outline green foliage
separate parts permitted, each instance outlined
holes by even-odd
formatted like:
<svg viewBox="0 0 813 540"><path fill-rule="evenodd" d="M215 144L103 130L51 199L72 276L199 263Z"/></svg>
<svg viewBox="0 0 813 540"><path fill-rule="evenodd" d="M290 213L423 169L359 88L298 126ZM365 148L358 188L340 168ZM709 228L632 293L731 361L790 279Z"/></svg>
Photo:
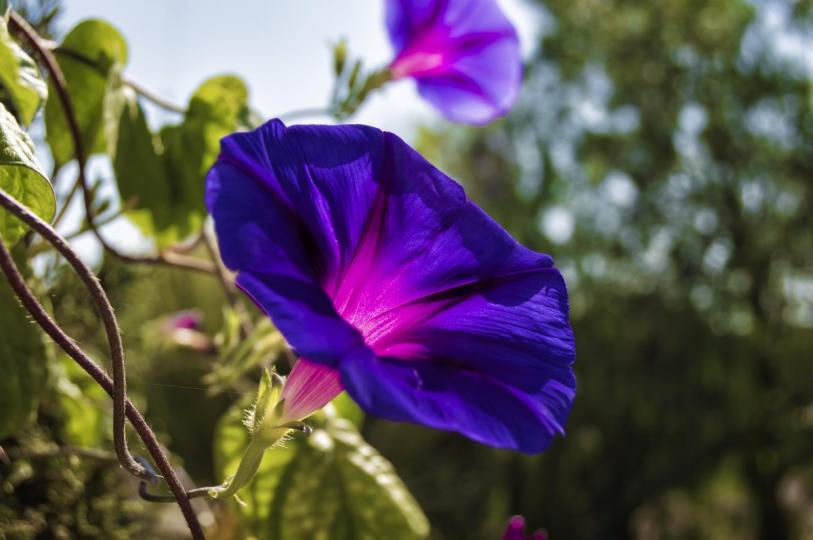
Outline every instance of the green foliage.
<svg viewBox="0 0 813 540"><path fill-rule="evenodd" d="M0 104L0 187L46 221L51 219L55 211L56 202L52 187L43 172L34 154L34 149L32 141L2 104ZM9 245L16 243L26 231L25 225L16 218L4 210L0 210L0 237Z"/></svg>
<svg viewBox="0 0 813 540"><path fill-rule="evenodd" d="M245 84L237 77L225 75L211 78L203 83L191 98L182 124L164 127L158 137L150 131L143 112L134 93L128 88L109 93L105 108L108 151L112 157L120 194L128 216L147 235L154 238L160 248L179 241L200 229L206 212L203 199L205 174L216 158L221 138L237 129L248 113L248 94Z"/></svg>
<svg viewBox="0 0 813 540"><path fill-rule="evenodd" d="M109 412L110 399L104 390L69 357L64 357L54 368L55 389L62 416L60 433L66 442L77 447L100 448L107 441L110 422L112 421Z"/></svg>
<svg viewBox="0 0 813 540"><path fill-rule="evenodd" d="M0 422L0 439L14 434L28 425L35 415L40 397L47 381L46 356L41 334L38 328L32 324L7 283L0 281L0 354Z"/></svg>
<svg viewBox="0 0 813 540"><path fill-rule="evenodd" d="M0 96L6 93L9 101L23 125L30 124L36 113L47 98L47 87L40 74L38 67L32 59L11 37L5 20L0 20ZM6 10L0 5L0 15Z"/></svg>
<svg viewBox="0 0 813 540"><path fill-rule="evenodd" d="M236 76L222 75L207 80L196 90L190 100L184 120L180 125L164 127L159 134L163 148L166 174L172 180L166 201L175 220L176 230L172 236L176 239L184 237L199 229L205 216L204 193L204 181L206 173L217 157L220 147L220 139L237 129L242 119L248 115L248 92L244 83ZM159 235L159 243L163 243Z"/></svg>
<svg viewBox="0 0 813 540"><path fill-rule="evenodd" d="M237 495L243 502L236 507L243 519L242 525L260 540L281 539L285 538L355 540L386 538L411 539L425 538L428 533L428 524L422 512L388 461L364 441L348 420L327 416L315 419L315 430L309 438L298 436L283 447L276 447L268 451L255 479ZM248 442L248 433L240 423L241 411L233 408L219 423L216 438L216 464L220 475L225 476L233 473Z"/></svg>
<svg viewBox="0 0 813 540"><path fill-rule="evenodd" d="M79 455L64 451L64 442L51 434L48 428L36 427L27 431L24 438L4 441L4 447L11 458L10 464L0 462L0 538L11 540L65 539L69 538L123 540L131 538L168 538L167 534L158 534L158 530L151 530L144 504L130 498L136 483L127 478L113 458L102 451L95 455Z"/></svg>
<svg viewBox="0 0 813 540"><path fill-rule="evenodd" d="M126 87L118 91L109 94L105 112L107 133L108 153L111 155L122 204L127 209L127 215L145 234L167 236L172 240L178 238L173 232L174 215L170 197L170 187L159 152L156 138L149 130L144 113L133 91ZM165 244L159 239L159 244Z"/></svg>
<svg viewBox="0 0 813 540"><path fill-rule="evenodd" d="M359 429L363 426L365 415L362 409L352 399L347 392L343 392L330 403L335 409L338 416L352 422Z"/></svg>
<svg viewBox="0 0 813 540"><path fill-rule="evenodd" d="M260 366L273 364L277 358L286 349L286 344L281 334L267 317L260 318L248 336L243 336L241 321L245 316L232 310L228 309L224 311L224 326L215 338L218 349L218 360L204 379L214 394L232 389L238 381L254 371Z"/></svg>
<svg viewBox="0 0 813 540"><path fill-rule="evenodd" d="M106 151L104 121L104 105L109 93L119 90L120 83L118 74L127 61L127 45L120 33L112 25L100 20L87 20L80 23L70 31L55 52L56 57L63 74L79 127L83 148L86 155ZM45 115L47 138L55 163L61 165L73 159L75 152L74 144L63 109L53 82L49 80L49 98L46 104Z"/></svg>

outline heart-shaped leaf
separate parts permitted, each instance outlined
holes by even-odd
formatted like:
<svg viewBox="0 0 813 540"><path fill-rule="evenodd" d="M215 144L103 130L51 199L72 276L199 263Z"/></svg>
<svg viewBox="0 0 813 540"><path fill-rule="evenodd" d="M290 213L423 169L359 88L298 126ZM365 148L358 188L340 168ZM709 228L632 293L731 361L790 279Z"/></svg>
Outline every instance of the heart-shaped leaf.
<svg viewBox="0 0 813 540"><path fill-rule="evenodd" d="M48 221L54 216L56 201L52 187L35 156L33 143L8 110L0 103L0 187L43 219ZM27 230L24 224L5 210L0 210L0 236L9 245L13 245Z"/></svg>

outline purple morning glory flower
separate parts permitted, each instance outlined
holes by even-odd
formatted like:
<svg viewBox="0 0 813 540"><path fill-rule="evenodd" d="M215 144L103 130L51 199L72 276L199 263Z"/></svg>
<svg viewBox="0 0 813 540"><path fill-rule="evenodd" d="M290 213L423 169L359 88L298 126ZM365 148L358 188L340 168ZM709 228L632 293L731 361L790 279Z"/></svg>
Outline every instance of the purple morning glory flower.
<svg viewBox="0 0 813 540"><path fill-rule="evenodd" d="M502 540L548 540L547 535L541 531L537 531L528 536L524 535L525 523L525 519L521 516L517 515L512 517L509 521Z"/></svg>
<svg viewBox="0 0 813 540"><path fill-rule="evenodd" d="M287 420L301 419L327 403L344 389L366 412L393 420L412 422L459 433L486 444L529 452L542 451L562 428L575 394L573 335L569 324L566 285L549 256L524 248L466 197L462 187L431 165L397 136L368 126L286 126L276 119L251 132L234 134L223 139L221 155L207 176L206 201L214 220L224 263L237 273L236 284L269 315L299 357L283 391Z"/></svg>
<svg viewBox="0 0 813 540"><path fill-rule="evenodd" d="M416 79L419 93L451 121L474 124L484 124L507 113L517 96L521 84L522 68L519 42L516 30L500 9L495 0L386 0L386 24L396 55L389 68L394 79L409 77Z"/></svg>

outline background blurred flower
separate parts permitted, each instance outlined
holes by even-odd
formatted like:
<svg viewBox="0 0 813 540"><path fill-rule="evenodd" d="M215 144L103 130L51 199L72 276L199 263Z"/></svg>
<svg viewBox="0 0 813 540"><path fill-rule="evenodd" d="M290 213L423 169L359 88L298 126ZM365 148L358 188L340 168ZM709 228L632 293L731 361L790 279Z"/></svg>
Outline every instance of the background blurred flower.
<svg viewBox="0 0 813 540"><path fill-rule="evenodd" d="M237 285L269 314L300 358L286 385L287 415L306 416L345 389L366 411L393 420L414 422L463 434L479 442L529 452L540 452L562 428L575 394L575 380L571 367L575 354L564 281L549 256L525 249L467 198L460 186L435 168L396 136L367 126L286 126L273 120L253 132L234 134L223 140L221 156L207 177L207 204L213 216L224 263L237 272Z"/></svg>
<svg viewBox="0 0 813 540"><path fill-rule="evenodd" d="M159 320L159 334L171 345L194 349L203 352L211 352L214 346L210 337L200 331L203 321L203 314L198 310L183 310L168 315ZM151 332L154 327L150 327L146 331Z"/></svg>
<svg viewBox="0 0 813 540"><path fill-rule="evenodd" d="M524 532L525 526L525 519L521 516L517 515L512 517L509 521L502 540L548 540L548 536L541 531L536 531L529 536L525 536Z"/></svg>
<svg viewBox="0 0 813 540"><path fill-rule="evenodd" d="M413 77L417 82L418 92L451 121L475 124L483 124L507 113L517 97L522 77L522 68L519 41L515 29L494 0L386 0L386 20L391 42L395 48L396 56L389 67L393 78Z"/></svg>
<svg viewBox="0 0 813 540"><path fill-rule="evenodd" d="M162 326L163 329L168 332L175 330L182 329L199 330L201 327L203 319L202 313L198 310L184 310L172 314L167 317Z"/></svg>

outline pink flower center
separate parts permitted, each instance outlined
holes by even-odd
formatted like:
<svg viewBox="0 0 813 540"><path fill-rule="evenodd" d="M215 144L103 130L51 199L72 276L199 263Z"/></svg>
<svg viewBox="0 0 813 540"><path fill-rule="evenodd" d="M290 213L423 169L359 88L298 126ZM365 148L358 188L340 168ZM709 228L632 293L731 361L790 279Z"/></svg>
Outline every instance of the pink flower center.
<svg viewBox="0 0 813 540"><path fill-rule="evenodd" d="M444 65L444 55L440 52L424 50L425 51L412 49L407 51L398 56L390 66L393 79L398 79L409 76L414 76L427 74L437 70Z"/></svg>

